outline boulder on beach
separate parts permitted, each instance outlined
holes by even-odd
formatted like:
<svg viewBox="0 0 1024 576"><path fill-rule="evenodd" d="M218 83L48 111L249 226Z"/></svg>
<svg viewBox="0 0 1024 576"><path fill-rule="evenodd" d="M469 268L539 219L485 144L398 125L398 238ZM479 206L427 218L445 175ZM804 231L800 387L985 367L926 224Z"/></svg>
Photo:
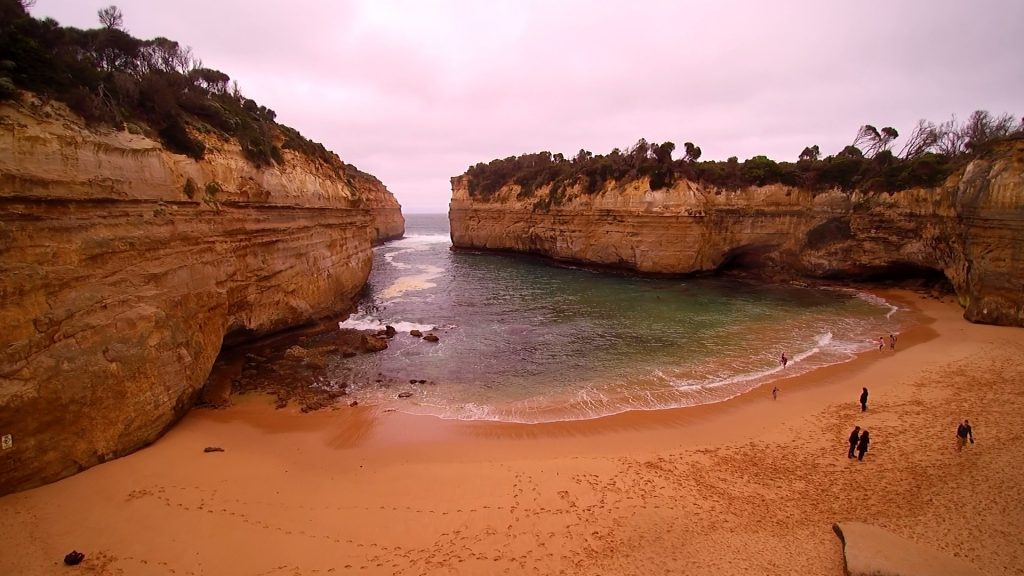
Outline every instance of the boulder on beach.
<svg viewBox="0 0 1024 576"><path fill-rule="evenodd" d="M439 340L438 336L434 334L428 334L424 336L423 335L423 340L430 342L438 342Z"/></svg>
<svg viewBox="0 0 1024 576"><path fill-rule="evenodd" d="M378 352L388 348L388 340L384 337L372 335L364 335L361 342L362 349L367 352Z"/></svg>
<svg viewBox="0 0 1024 576"><path fill-rule="evenodd" d="M833 524L833 529L843 544L846 572L847 576L980 576L981 572L965 561L924 546L877 527L857 522L842 522Z"/></svg>
<svg viewBox="0 0 1024 576"><path fill-rule="evenodd" d="M420 330L414 329L409 331L411 336L419 338L423 336L422 332Z"/></svg>
<svg viewBox="0 0 1024 576"><path fill-rule="evenodd" d="M308 349L298 345L294 345L287 349L284 355L286 359L298 362L301 362L316 368L323 368L326 364L326 355L338 352L338 346L330 346Z"/></svg>
<svg viewBox="0 0 1024 576"><path fill-rule="evenodd" d="M407 398L413 396L413 393L409 391L404 391L398 394L398 398Z"/></svg>
<svg viewBox="0 0 1024 576"><path fill-rule="evenodd" d="M390 325L386 325L385 328L385 336L388 338L393 338L397 333L397 331L394 327Z"/></svg>

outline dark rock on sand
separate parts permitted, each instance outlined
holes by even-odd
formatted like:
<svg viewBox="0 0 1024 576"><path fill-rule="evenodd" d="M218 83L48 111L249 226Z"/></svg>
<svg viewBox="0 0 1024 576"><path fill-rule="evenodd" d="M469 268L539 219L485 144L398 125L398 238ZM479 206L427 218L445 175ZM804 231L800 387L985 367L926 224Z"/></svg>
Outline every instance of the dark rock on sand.
<svg viewBox="0 0 1024 576"><path fill-rule="evenodd" d="M422 332L420 330L414 329L409 331L411 336L419 338L423 336Z"/></svg>
<svg viewBox="0 0 1024 576"><path fill-rule="evenodd" d="M981 572L965 561L926 547L880 528L856 522L833 523L833 529L844 545L845 568L847 576L980 576Z"/></svg>
<svg viewBox="0 0 1024 576"><path fill-rule="evenodd" d="M350 408L351 407L355 407L358 406L359 402L356 399L349 403Z"/></svg>
<svg viewBox="0 0 1024 576"><path fill-rule="evenodd" d="M438 336L434 334L428 334L424 336L423 335L423 340L431 342L438 342L439 340Z"/></svg>
<svg viewBox="0 0 1024 576"><path fill-rule="evenodd" d="M204 453L220 452L224 452L224 449L220 447L207 447L205 448L204 449Z"/></svg>
<svg viewBox="0 0 1024 576"><path fill-rule="evenodd" d="M404 391L398 394L398 398L407 398L413 396L413 393L409 391Z"/></svg>
<svg viewBox="0 0 1024 576"><path fill-rule="evenodd" d="M80 564L84 560L85 554L75 550L65 555L64 560L63 559L65 565L72 566Z"/></svg>
<svg viewBox="0 0 1024 576"><path fill-rule="evenodd" d="M363 350L367 352L378 352L388 348L388 340L382 336L365 335L361 342Z"/></svg>
<svg viewBox="0 0 1024 576"><path fill-rule="evenodd" d="M397 333L397 331L394 327L390 325L386 325L385 328L385 336L390 339L394 337Z"/></svg>

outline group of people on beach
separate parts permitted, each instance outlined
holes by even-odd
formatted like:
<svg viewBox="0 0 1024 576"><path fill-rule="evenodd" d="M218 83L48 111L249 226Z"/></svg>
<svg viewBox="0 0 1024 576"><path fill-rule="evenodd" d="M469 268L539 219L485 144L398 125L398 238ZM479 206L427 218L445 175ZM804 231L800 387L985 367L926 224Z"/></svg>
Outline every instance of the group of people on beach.
<svg viewBox="0 0 1024 576"><path fill-rule="evenodd" d="M863 461L864 454L867 452L870 441L869 431L865 430L861 431L860 426L855 426L849 438L849 445L848 458L853 459L855 450L857 451L857 456L859 461Z"/></svg>
<svg viewBox="0 0 1024 576"><path fill-rule="evenodd" d="M890 349L894 351L896 346L897 338L895 334L889 334L888 339ZM882 335L878 339L878 350L881 351L885 348L885 339Z"/></svg>
<svg viewBox="0 0 1024 576"><path fill-rule="evenodd" d="M862 461L870 443L870 434L868 430L862 430L860 426L855 426L848 439L849 445L848 458L852 459L856 451L858 461ZM968 441L972 444L974 443L973 430L968 420L964 419L958 426L956 435L957 439L957 450L961 451ZM862 391L859 397L859 401L862 412L866 412L869 394L867 387L862 387ZM895 334L889 334L888 339L889 348L894 351L896 346L897 338ZM788 357L782 352L779 360L782 368L786 367L789 361ZM886 341L884 336L879 336L878 341L878 347L880 351L884 349ZM771 393L774 401L778 399L779 386L773 386Z"/></svg>
<svg viewBox="0 0 1024 576"><path fill-rule="evenodd" d="M858 460L863 462L864 454L867 452L870 441L870 435L868 430L862 430L860 426L855 426L848 439L849 447L848 454L848 458L852 459L856 450ZM968 419L964 419L958 426L956 434L957 442L957 450L961 451L968 441L974 445L973 430ZM859 401L863 412L867 411L868 389L863 386Z"/></svg>
<svg viewBox="0 0 1024 576"><path fill-rule="evenodd" d="M869 431L865 430L861 431L860 426L855 426L849 438L849 445L848 458L853 459L855 450L859 461L863 461L864 454L867 452L870 441L870 436ZM863 412L866 412L869 393L867 388L863 386L859 401Z"/></svg>

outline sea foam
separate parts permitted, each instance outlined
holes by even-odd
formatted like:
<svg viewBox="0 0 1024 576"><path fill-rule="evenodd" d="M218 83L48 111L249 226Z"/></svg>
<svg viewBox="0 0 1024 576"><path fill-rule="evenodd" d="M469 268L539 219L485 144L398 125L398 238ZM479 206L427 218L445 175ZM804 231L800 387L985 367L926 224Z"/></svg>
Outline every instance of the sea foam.
<svg viewBox="0 0 1024 576"><path fill-rule="evenodd" d="M398 320L394 321L384 321L370 314L361 311L353 314L347 319L339 323L339 329L364 330L371 330L375 331L383 329L388 325L393 327L400 332L408 332L412 330L418 330L422 332L429 331L435 329L435 325L422 324Z"/></svg>

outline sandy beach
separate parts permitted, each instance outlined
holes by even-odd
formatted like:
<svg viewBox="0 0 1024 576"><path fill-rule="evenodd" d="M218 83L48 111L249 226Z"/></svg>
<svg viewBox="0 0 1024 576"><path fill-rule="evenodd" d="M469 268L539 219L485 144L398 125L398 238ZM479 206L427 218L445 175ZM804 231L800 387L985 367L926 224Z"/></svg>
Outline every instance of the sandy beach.
<svg viewBox="0 0 1024 576"><path fill-rule="evenodd" d="M921 317L915 327L901 334L896 351L868 352L851 362L776 382L782 392L773 401L770 385L717 405L652 412L634 412L591 421L536 425L454 422L356 406L303 414L291 408L277 410L261 395L237 397L232 408L194 411L150 448L49 485L0 498L0 575L70 573L111 575L514 574L843 574L842 548L831 527L837 520L869 523L972 563L987 575L1024 574L1024 405L1024 329L968 324L957 304L900 291L883 294ZM871 431L872 443L863 463L846 458L846 439L855 424ZM954 435L958 421L970 418L978 442L957 453ZM87 554L81 566L66 569L60 561L73 548ZM869 410L863 414L856 399L865 385L870 391Z"/></svg>

